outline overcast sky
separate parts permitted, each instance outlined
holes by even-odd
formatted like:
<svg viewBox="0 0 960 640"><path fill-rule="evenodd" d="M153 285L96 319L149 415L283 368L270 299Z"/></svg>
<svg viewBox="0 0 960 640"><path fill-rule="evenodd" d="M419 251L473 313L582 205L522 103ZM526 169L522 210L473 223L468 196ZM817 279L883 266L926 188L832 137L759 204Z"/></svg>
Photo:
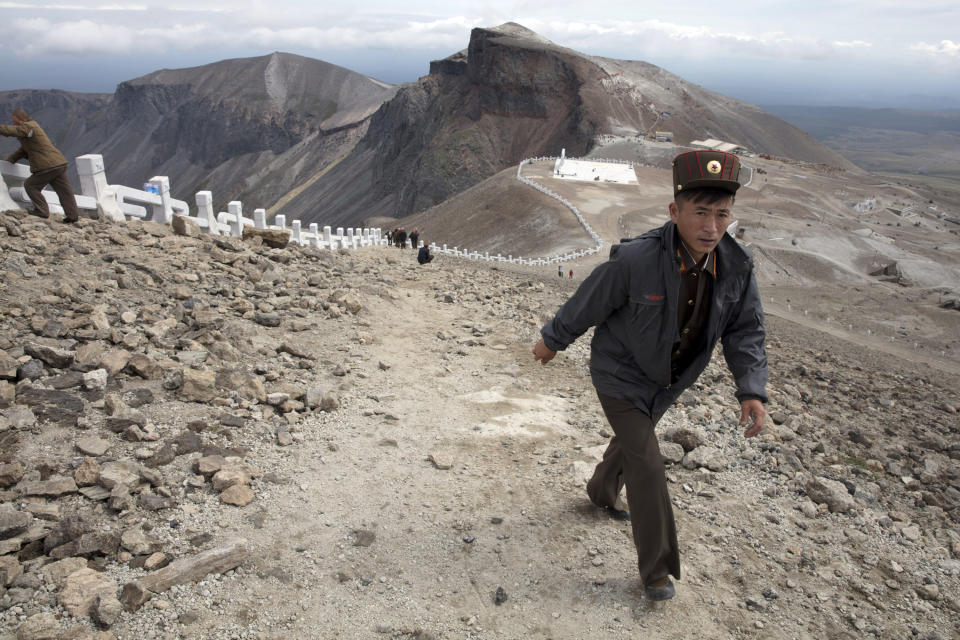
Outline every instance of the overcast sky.
<svg viewBox="0 0 960 640"><path fill-rule="evenodd" d="M168 5L102 0L0 1L4 56L0 72L0 90L27 88L112 92L118 83L159 69L197 66L227 58L255 56L281 51L317 58L392 83L412 81L428 72L429 62L467 47L471 29L514 21L563 46L589 54L651 62L702 86L758 104L812 104L877 107L960 108L960 0L791 0L766 0L657 2L517 1L464 2L424 0L390 1L292 0L170 0Z"/></svg>

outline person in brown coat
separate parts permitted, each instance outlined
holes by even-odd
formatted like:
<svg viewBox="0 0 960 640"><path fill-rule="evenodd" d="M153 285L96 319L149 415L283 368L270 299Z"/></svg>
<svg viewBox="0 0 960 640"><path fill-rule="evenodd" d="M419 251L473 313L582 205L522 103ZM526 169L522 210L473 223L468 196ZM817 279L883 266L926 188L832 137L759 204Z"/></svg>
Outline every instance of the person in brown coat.
<svg viewBox="0 0 960 640"><path fill-rule="evenodd" d="M26 157L30 166L31 176L24 181L24 188L34 207L34 214L43 218L49 218L49 207L42 193L43 187L49 184L57 195L65 214L64 222L75 223L79 217L75 196L66 177L67 161L64 155L54 146L38 123L30 119L28 113L23 109L15 109L11 115L12 125L0 125L0 136L17 137L21 147L4 160L13 164Z"/></svg>

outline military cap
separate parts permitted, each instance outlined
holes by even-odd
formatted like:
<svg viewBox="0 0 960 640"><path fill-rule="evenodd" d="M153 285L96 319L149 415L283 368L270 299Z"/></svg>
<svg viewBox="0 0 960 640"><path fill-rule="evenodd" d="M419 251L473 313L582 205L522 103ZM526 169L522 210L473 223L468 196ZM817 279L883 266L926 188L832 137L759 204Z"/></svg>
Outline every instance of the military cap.
<svg viewBox="0 0 960 640"><path fill-rule="evenodd" d="M738 180L740 168L740 161L736 155L719 151L699 150L682 153L675 157L672 164L674 192L675 196L685 189L708 187L720 188L734 194L740 186Z"/></svg>

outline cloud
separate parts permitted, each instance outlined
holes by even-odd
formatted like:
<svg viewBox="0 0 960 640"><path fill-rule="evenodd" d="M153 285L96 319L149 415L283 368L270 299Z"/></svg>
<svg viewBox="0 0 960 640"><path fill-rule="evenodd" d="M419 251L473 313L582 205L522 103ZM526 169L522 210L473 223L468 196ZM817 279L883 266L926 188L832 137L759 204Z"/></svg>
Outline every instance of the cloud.
<svg viewBox="0 0 960 640"><path fill-rule="evenodd" d="M85 12L108 11L143 11L147 10L147 5L134 5L130 4L116 5L97 5L89 6L77 4L70 5L64 4L39 4L15 2L0 2L0 9L29 9L33 11L51 10L56 11L81 11Z"/></svg>
<svg viewBox="0 0 960 640"><path fill-rule="evenodd" d="M873 46L872 43L860 40L854 40L852 41L833 41L833 46L843 49L844 48L869 48Z"/></svg>
<svg viewBox="0 0 960 640"><path fill-rule="evenodd" d="M960 57L960 42L954 42L951 40L943 40L938 43L931 44L924 42L916 43L910 46L911 50L916 51L938 57L944 56L951 57Z"/></svg>
<svg viewBox="0 0 960 640"><path fill-rule="evenodd" d="M702 25L691 25L659 20L593 22L572 22L531 20L528 26L542 34L573 48L586 51L593 49L632 51L641 56L676 57L699 59L715 59L719 57L742 56L751 58L820 60L842 55L851 48L871 47L871 43L862 40L832 41L814 36L794 35L779 31L749 33L740 31L720 30Z"/></svg>
<svg viewBox="0 0 960 640"><path fill-rule="evenodd" d="M570 20L489 13L477 16L463 15L439 17L439 11L427 14L407 13L384 9L366 11L350 7L291 3L291 10L279 11L269 2L240 3L200 0L194 5L183 4L147 12L151 19L144 20L143 6L111 4L112 0L98 0L82 11L45 11L42 17L8 19L5 42L20 56L76 56L158 54L211 50L211 60L219 49L258 51L281 50L323 57L327 52L378 51L453 53L465 47L473 26L492 26L508 21L518 22L558 44L588 53L628 59L638 59L730 62L737 59L780 61L821 61L841 62L868 54L877 58L894 55L895 48L871 31L871 41L860 38L813 35L799 28L797 33L747 27L733 29L655 19L627 20ZM917 52L957 58L959 45L945 39L938 44L917 43L909 48ZM0 2L0 10L28 6L21 2Z"/></svg>

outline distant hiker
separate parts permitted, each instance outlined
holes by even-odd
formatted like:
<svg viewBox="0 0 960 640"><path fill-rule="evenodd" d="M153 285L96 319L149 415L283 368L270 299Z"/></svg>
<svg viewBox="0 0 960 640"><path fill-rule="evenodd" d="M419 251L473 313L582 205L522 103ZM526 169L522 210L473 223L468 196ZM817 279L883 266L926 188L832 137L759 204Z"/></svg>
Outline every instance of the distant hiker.
<svg viewBox="0 0 960 640"><path fill-rule="evenodd" d="M407 233L404 228L405 227L400 227L397 234L396 239L397 243L397 247L401 249L405 248L407 239Z"/></svg>
<svg viewBox="0 0 960 640"><path fill-rule="evenodd" d="M669 576L681 578L678 542L663 460L653 428L682 392L692 386L709 362L716 343L722 340L725 360L734 376L740 408L740 424L749 438L758 434L764 426L768 374L763 316L751 254L726 233L738 185L739 159L730 153L698 151L679 154L673 161L674 201L669 204L670 221L659 228L611 248L609 261L597 267L541 331L542 337L533 349L534 358L544 365L591 327L596 327L591 345L590 373L603 410L615 434L587 485L588 499L613 517L631 519L640 575L648 600L667 600L676 594ZM617 499L625 483L629 513L617 508Z"/></svg>
<svg viewBox="0 0 960 640"><path fill-rule="evenodd" d="M561 279L562 278L564 277L564 273L563 269L561 265L558 265L558 275Z"/></svg>
<svg viewBox="0 0 960 640"><path fill-rule="evenodd" d="M422 265L429 263L433 260L434 256L430 252L429 244L425 242L423 246L419 248L417 259L418 263Z"/></svg>
<svg viewBox="0 0 960 640"><path fill-rule="evenodd" d="M573 271L571 268L569 271L569 278L572 279L573 277Z"/></svg>
<svg viewBox="0 0 960 640"><path fill-rule="evenodd" d="M396 228L392 230L387 230L387 235L388 245L392 245L395 243L394 240L394 236L396 232Z"/></svg>
<svg viewBox="0 0 960 640"><path fill-rule="evenodd" d="M38 123L30 119L26 110L17 108L11 114L12 125L0 125L0 136L17 137L21 147L4 160L13 164L26 157L30 166L31 176L24 181L23 186L34 207L32 214L44 218L49 218L49 207L42 193L44 186L50 185L58 197L65 214L64 223L76 223L79 217L75 196L66 177L67 161L64 155L54 146Z"/></svg>
<svg viewBox="0 0 960 640"><path fill-rule="evenodd" d="M412 248L417 250L419 239L419 232L416 226L412 231L409 236Z"/></svg>

